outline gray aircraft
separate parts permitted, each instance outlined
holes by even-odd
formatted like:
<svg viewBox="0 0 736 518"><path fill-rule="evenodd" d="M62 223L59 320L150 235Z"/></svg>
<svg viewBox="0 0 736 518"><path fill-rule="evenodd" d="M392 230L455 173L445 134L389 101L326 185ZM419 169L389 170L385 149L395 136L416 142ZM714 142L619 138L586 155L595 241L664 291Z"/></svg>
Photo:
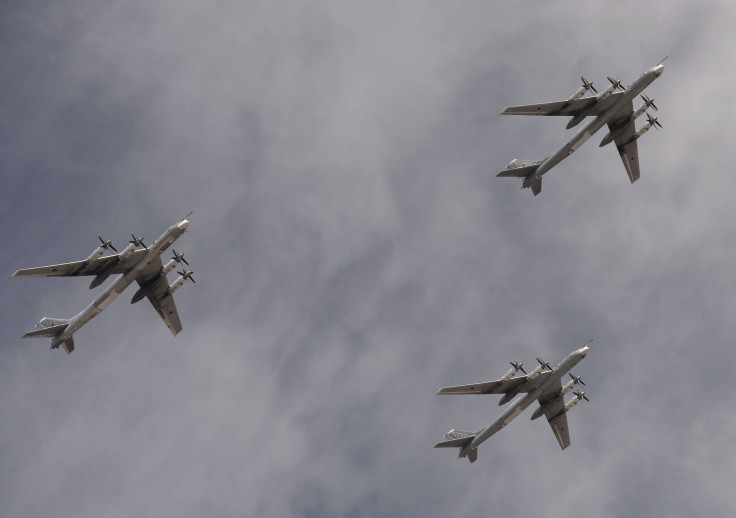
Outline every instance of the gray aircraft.
<svg viewBox="0 0 736 518"><path fill-rule="evenodd" d="M169 228L147 248L143 243L143 239L133 235L129 245L121 252L114 255L102 256L109 249L116 250L110 241L98 236L101 243L88 258L81 261L17 270L11 277L95 276L89 289L97 287L111 275L120 274L94 301L78 314L69 319L51 318L45 317L36 325L37 329L24 334L21 338L49 337L51 342L51 350L62 346L68 354L74 350L74 333L103 310L134 281L138 282L139 288L130 302L136 303L144 297L148 298L172 333L176 336L182 328L172 294L188 280L194 281L191 270L184 269L173 283L168 284L167 275L181 262L188 264L183 255L173 250L173 258L164 266L161 260L161 254L188 230L189 222L186 218Z"/></svg>
<svg viewBox="0 0 736 518"><path fill-rule="evenodd" d="M520 394L525 394L515 400L504 414L491 424L476 432L463 432L452 429L445 436L446 441L438 443L434 448L458 448L458 458L467 457L471 463L477 461L477 450L478 446L507 425L535 400L539 401L539 406L530 418L533 420L545 415L560 445L563 450L569 446L570 440L566 414L582 399L588 400L584 393L578 390L574 392L575 396L565 403L564 396L578 384L584 385L580 377L569 375L572 379L563 386L562 378L589 353L590 341L581 348L569 354L553 370L547 361L536 358L540 365L527 374L521 363L511 362L512 368L499 380L475 384L441 388L437 393L454 395L467 394L504 394L498 405L507 403ZM518 371L524 372L524 376L516 376Z"/></svg>
<svg viewBox="0 0 736 518"><path fill-rule="evenodd" d="M609 131L600 144L600 148L614 141L632 184L640 177L637 140L653 126L662 127L657 119L646 112L649 107L658 110L652 99L641 93L664 72L663 60L645 72L627 88L623 88L620 81L608 76L611 86L599 94L592 83L581 77L583 84L580 89L565 101L507 107L500 113L514 115L572 116L566 128L573 128L589 116L595 117L576 133L574 137L556 152L541 160L536 161L513 159L497 177L517 177L523 179L522 188L531 188L535 196L541 192L543 175L576 150L607 123ZM636 131L635 120L645 112L647 116L647 123L640 129ZM642 105L634 111L633 100L640 94L643 101ZM596 96L582 97L590 90L596 92Z"/></svg>

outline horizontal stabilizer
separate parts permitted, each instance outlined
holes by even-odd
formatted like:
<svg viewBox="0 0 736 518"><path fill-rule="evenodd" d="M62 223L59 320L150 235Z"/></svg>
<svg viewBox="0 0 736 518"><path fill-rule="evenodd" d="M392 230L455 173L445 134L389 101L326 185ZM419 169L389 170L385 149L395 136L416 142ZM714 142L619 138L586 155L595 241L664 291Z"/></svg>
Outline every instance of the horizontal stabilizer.
<svg viewBox="0 0 736 518"><path fill-rule="evenodd" d="M53 337L63 332L68 325L69 321L66 319L44 317L36 325L37 329L26 333L21 337L23 338Z"/></svg>
<svg viewBox="0 0 736 518"><path fill-rule="evenodd" d="M546 158L542 160L530 160L514 159L507 165L506 169L497 174L497 177L514 177L523 178L536 171Z"/></svg>
<svg viewBox="0 0 736 518"><path fill-rule="evenodd" d="M475 433L456 431L453 429L444 436L449 440L440 442L433 447L438 448L462 448L471 442L478 435Z"/></svg>
<svg viewBox="0 0 736 518"><path fill-rule="evenodd" d="M56 326L43 328L28 332L23 335L22 338L32 338L49 337L53 337L63 332L69 324L67 323L63 324L57 325Z"/></svg>

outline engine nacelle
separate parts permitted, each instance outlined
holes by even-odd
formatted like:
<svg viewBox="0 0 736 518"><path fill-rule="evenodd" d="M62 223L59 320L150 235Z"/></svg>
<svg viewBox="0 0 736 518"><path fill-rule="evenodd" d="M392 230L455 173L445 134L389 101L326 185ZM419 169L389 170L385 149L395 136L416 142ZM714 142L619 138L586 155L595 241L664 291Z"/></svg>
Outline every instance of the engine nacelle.
<svg viewBox="0 0 736 518"><path fill-rule="evenodd" d="M568 412L580 402L581 398L575 397L565 403L564 412L566 413Z"/></svg>
<svg viewBox="0 0 736 518"><path fill-rule="evenodd" d="M649 130L654 124L650 122L646 124L635 133L634 139L638 139L639 138Z"/></svg>
<svg viewBox="0 0 736 518"><path fill-rule="evenodd" d="M168 289L169 295L173 293L177 290L184 284L186 280L184 276L179 276L174 282L169 285L169 291Z"/></svg>
<svg viewBox="0 0 736 518"><path fill-rule="evenodd" d="M597 93L597 92L592 83L582 76L581 77L582 85L572 96L568 98L568 102L571 102L581 98L587 92L590 90Z"/></svg>
<svg viewBox="0 0 736 518"><path fill-rule="evenodd" d="M643 104L625 121L619 125L617 129L608 132L599 145L599 147L603 147L616 139L617 137L630 122L636 119L646 112L647 104ZM651 125L641 133L642 134L648 130ZM642 135L637 133L635 139Z"/></svg>
<svg viewBox="0 0 736 518"><path fill-rule="evenodd" d="M580 378L573 378L573 379L564 385L561 389L559 393L554 395L547 400L542 402L532 415L530 420L534 420L542 416L548 408L550 404L554 401L559 397L562 397L571 391L580 380ZM575 397L576 403L581 398Z"/></svg>
<svg viewBox="0 0 736 518"><path fill-rule="evenodd" d="M565 129L569 129L577 125L584 120L587 115L587 113L589 109L587 109L583 111L574 116L568 123Z"/></svg>
<svg viewBox="0 0 736 518"><path fill-rule="evenodd" d="M514 361L509 363L513 366L508 372L507 370L506 374L500 379L504 381L510 379L515 376L518 372L520 370L525 373L523 368L523 364L519 362Z"/></svg>
<svg viewBox="0 0 736 518"><path fill-rule="evenodd" d="M119 253L118 258L119 261L122 261L131 255L137 248L138 247L134 244L129 244L123 251Z"/></svg>
<svg viewBox="0 0 736 518"><path fill-rule="evenodd" d="M165 276L173 270L174 270L178 263L173 259L172 259L164 265L161 275L161 276Z"/></svg>
<svg viewBox="0 0 736 518"><path fill-rule="evenodd" d="M527 380L532 380L539 376L544 369L551 370L553 369L549 365L549 363L538 358L537 359L540 365L539 365L532 371L526 376Z"/></svg>
<svg viewBox="0 0 736 518"><path fill-rule="evenodd" d="M105 253L106 249L106 247L102 246L98 246L88 257L85 261L91 261L96 259L100 257Z"/></svg>
<svg viewBox="0 0 736 518"><path fill-rule="evenodd" d="M588 90L589 89L584 86L580 88L573 94L573 95L568 98L568 101L574 101L583 97Z"/></svg>
<svg viewBox="0 0 736 518"><path fill-rule="evenodd" d="M616 88L613 84L612 86L608 88L597 96L597 102L600 102L606 99L611 96L616 89Z"/></svg>
<svg viewBox="0 0 736 518"><path fill-rule="evenodd" d="M519 389L522 387L518 387L510 390L506 392L497 405L501 406L505 404L510 401L519 394Z"/></svg>
<svg viewBox="0 0 736 518"><path fill-rule="evenodd" d="M531 420L534 420L542 416L545 412L549 406L551 402L547 402L545 403L540 405L531 416Z"/></svg>

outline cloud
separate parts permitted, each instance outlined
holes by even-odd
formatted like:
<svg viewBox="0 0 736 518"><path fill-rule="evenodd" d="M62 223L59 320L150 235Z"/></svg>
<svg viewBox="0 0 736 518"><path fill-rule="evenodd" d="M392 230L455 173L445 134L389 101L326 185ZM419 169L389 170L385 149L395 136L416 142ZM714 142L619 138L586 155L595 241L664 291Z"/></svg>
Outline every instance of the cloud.
<svg viewBox="0 0 736 518"><path fill-rule="evenodd" d="M0 230L4 236L0 366L0 497L5 515L46 516L52 512L85 516L137 514L319 516L511 515L579 512L615 516L646 510L651 514L729 513L735 506L725 481L732 479L729 365L734 363L731 274L729 140L732 117L725 99L733 81L731 4L692 7L686 2L618 5L445 3L130 3L75 3L2 7L3 57L0 155L3 159ZM95 247L98 234L122 245L131 231L150 241L193 208L191 228L175 246L190 260L197 280L175 294L185 331L174 339L146 302L130 306L128 293L77 333L74 355L46 351L47 343L17 339L41 316L71 316L96 296L82 279L10 280L16 268L80 259ZM580 74L601 84L609 74L629 83L668 53L665 73L647 92L656 99L663 128L641 139L642 179L631 186L614 150L587 144L545 176L544 193L534 198L514 180L493 177L514 157L541 158L566 141L563 121L500 117L503 106L564 98L575 92ZM481 447L477 464L455 460L453 452L431 449L449 428L478 429L502 413L495 398L443 398L433 395L439 386L497 378L511 361L557 360L595 336L592 353L579 368L591 400L569 414L573 446L561 453L546 424L523 416Z"/></svg>

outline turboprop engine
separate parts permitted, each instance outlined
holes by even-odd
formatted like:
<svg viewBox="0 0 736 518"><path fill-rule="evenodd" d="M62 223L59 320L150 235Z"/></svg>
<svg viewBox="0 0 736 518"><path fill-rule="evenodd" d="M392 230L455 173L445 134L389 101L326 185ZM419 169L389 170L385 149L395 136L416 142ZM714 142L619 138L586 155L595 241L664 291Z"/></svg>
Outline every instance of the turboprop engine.
<svg viewBox="0 0 736 518"><path fill-rule="evenodd" d="M181 262L189 266L189 262L184 259L184 254L172 249L174 256L164 265L160 274L147 282L138 289L131 300L131 304L136 303L146 296L161 279L165 279L166 275L172 271ZM183 281L172 290L172 286L180 279L177 279L169 288L171 293L180 287ZM188 272L188 277L194 282L192 276L192 272Z"/></svg>
<svg viewBox="0 0 736 518"><path fill-rule="evenodd" d="M634 140L638 139L650 129L654 126L661 128L662 126L658 121L657 117L653 117L647 113L647 123L640 129L636 132L634 136Z"/></svg>
<svg viewBox="0 0 736 518"><path fill-rule="evenodd" d="M581 378L573 375L569 374L571 377L573 379L562 387L559 393L555 394L547 400L540 404L540 405L531 416L531 420L534 420L538 418L543 415L552 403L554 401L559 397L563 396L573 389L577 384L585 385Z"/></svg>
<svg viewBox="0 0 736 518"><path fill-rule="evenodd" d="M192 276L193 272L189 271L184 268L182 272L176 272L180 275L169 287L168 293L172 294L184 284L187 279L191 280L194 284L195 282Z"/></svg>
<svg viewBox="0 0 736 518"><path fill-rule="evenodd" d="M588 81L582 76L581 77L582 85L572 96L568 98L568 101L573 101L579 99L589 91L594 91L597 95L598 91L594 88L593 83Z"/></svg>
<svg viewBox="0 0 736 518"><path fill-rule="evenodd" d="M129 242L130 244L121 252L117 256L117 261L112 262L101 272L95 276L88 288L92 289L100 285L110 276L115 265L126 259L128 257L136 250L138 246L143 246L143 248L148 249L143 243L143 238L136 237L133 233L131 235L133 239ZM109 241L107 241L109 247L117 252L117 250L113 247ZM104 245L105 241L100 238Z"/></svg>
<svg viewBox="0 0 736 518"><path fill-rule="evenodd" d="M526 380L532 380L541 374L542 371L546 369L552 372L552 369L547 361L537 358L540 365L536 367L533 371L526 375ZM506 403L518 395L520 389L524 381L516 384L506 392L499 402L498 405L500 406ZM512 366L514 365L512 362Z"/></svg>
<svg viewBox="0 0 736 518"><path fill-rule="evenodd" d="M527 373L523 368L523 364L517 361L513 361L509 363L513 366L500 380L506 380L510 379L516 375L518 371L522 371L525 375Z"/></svg>
<svg viewBox="0 0 736 518"><path fill-rule="evenodd" d="M527 376L527 380L532 380L539 376L542 372L544 370L552 371L552 369L547 361L543 360L539 358L536 358L540 365L538 366L531 372Z"/></svg>
<svg viewBox="0 0 736 518"><path fill-rule="evenodd" d="M599 102L604 100L614 93L617 89L624 90L624 88L619 80L614 79L609 76L607 78L611 84L608 88L599 94L598 93L597 100Z"/></svg>
<svg viewBox="0 0 736 518"><path fill-rule="evenodd" d="M644 95L641 95L644 102L639 108L630 115L628 119L621 123L613 130L608 132L599 145L599 147L603 147L616 139L621 132L628 124L636 119L646 112L647 109L651 107L656 111L658 110L653 100ZM646 132L649 128L643 131Z"/></svg>
<svg viewBox="0 0 736 518"><path fill-rule="evenodd" d="M566 413L568 412L582 400L589 401L584 392L578 390L574 392L575 397L571 399L565 404L564 411Z"/></svg>
<svg viewBox="0 0 736 518"><path fill-rule="evenodd" d="M111 240L106 240L99 236L98 237L101 243L88 257L85 261L90 261L98 258L102 256L109 247L111 249L117 253L117 249L112 245Z"/></svg>
<svg viewBox="0 0 736 518"><path fill-rule="evenodd" d="M607 78L611 84L607 89L597 95L595 102L590 104L588 107L573 117L566 126L567 130L579 124L584 119L595 104L604 100L614 93L618 89L624 90L624 89L620 81L610 77Z"/></svg>

